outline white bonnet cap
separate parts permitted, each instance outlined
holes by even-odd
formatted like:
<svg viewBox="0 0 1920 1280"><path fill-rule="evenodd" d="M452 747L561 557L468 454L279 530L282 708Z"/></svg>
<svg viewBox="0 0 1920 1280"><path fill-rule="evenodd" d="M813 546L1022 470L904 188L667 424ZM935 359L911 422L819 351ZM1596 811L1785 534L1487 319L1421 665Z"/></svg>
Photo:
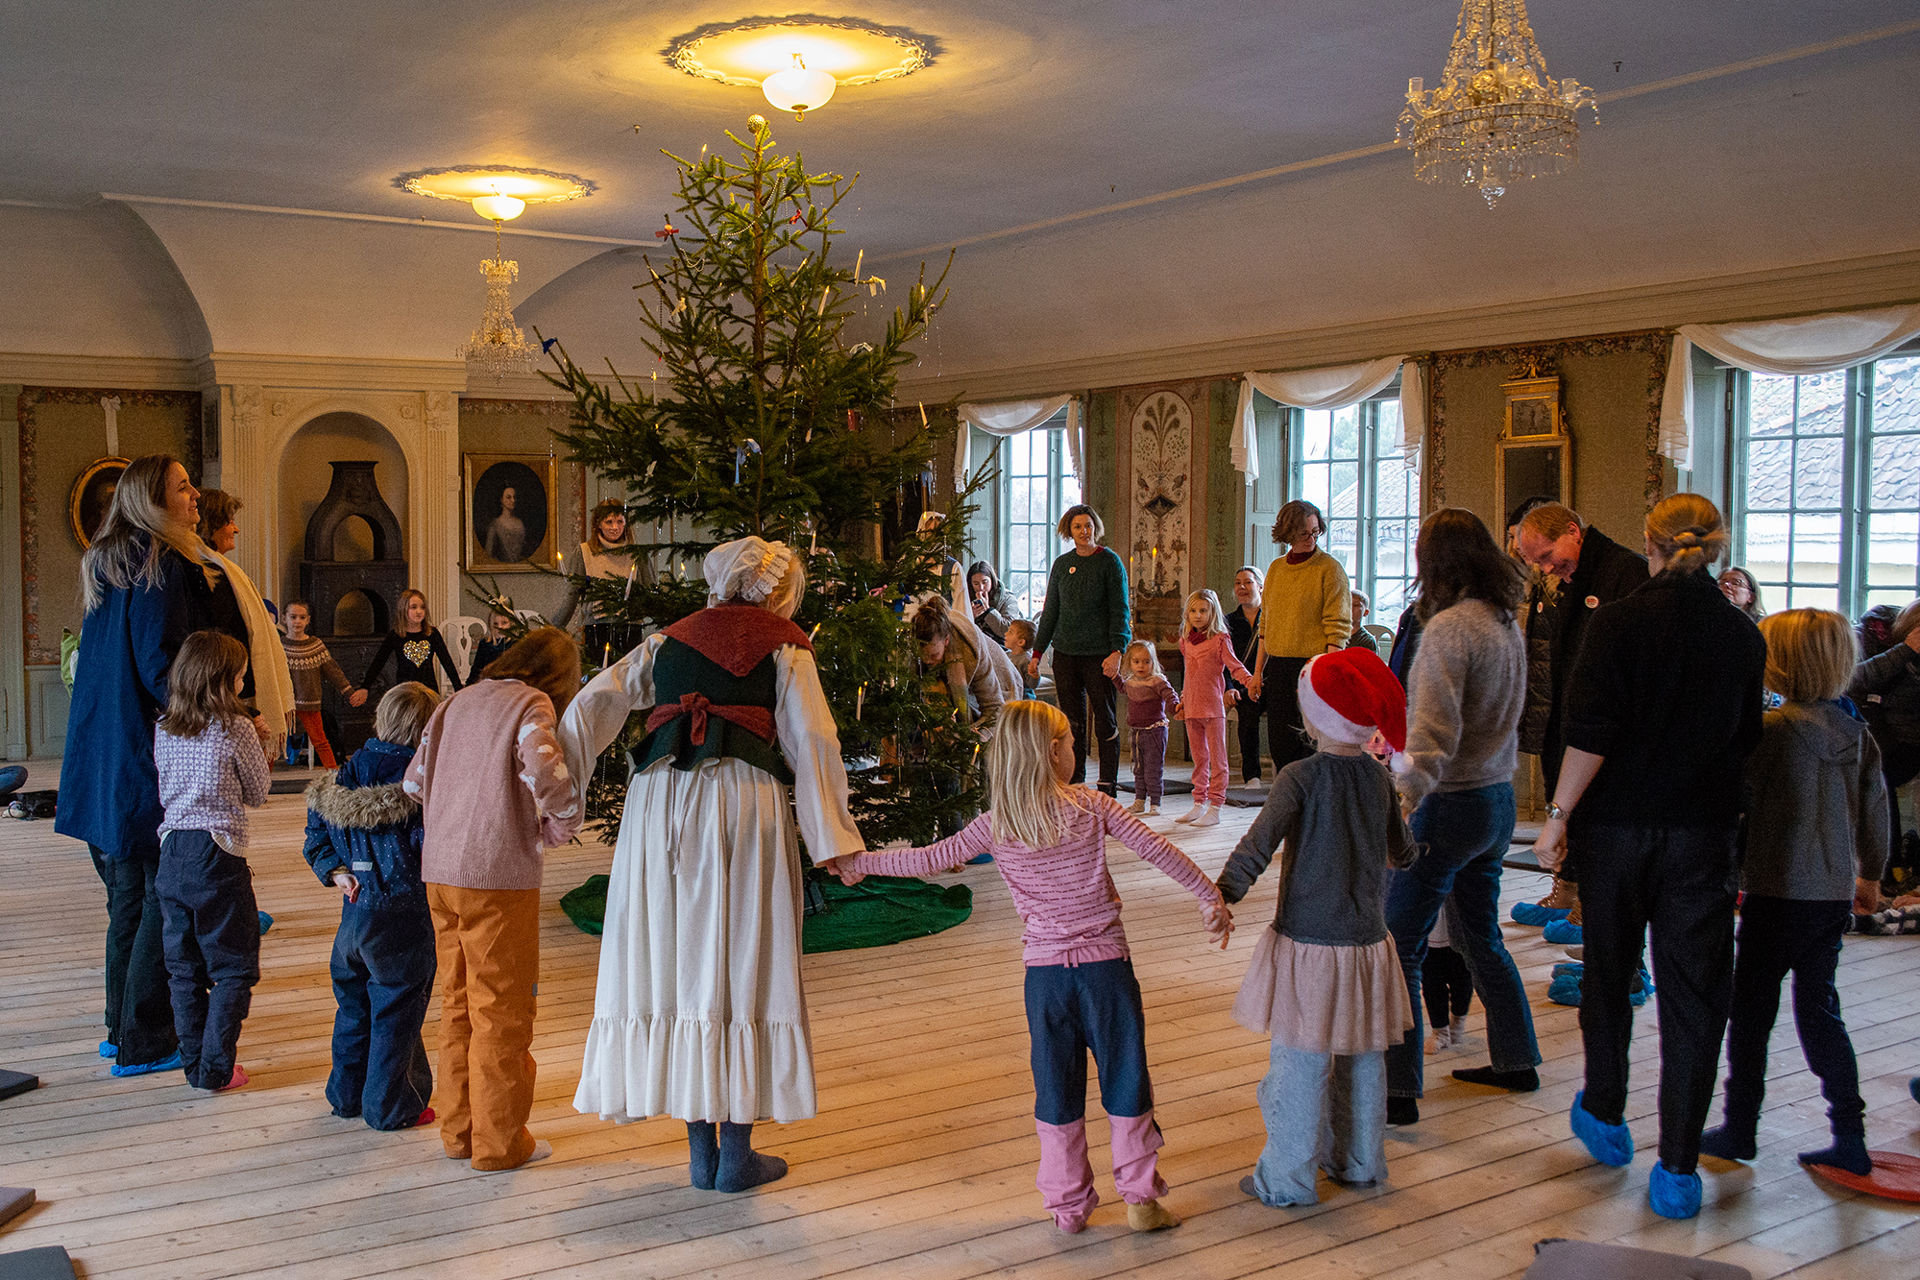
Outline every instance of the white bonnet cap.
<svg viewBox="0 0 1920 1280"><path fill-rule="evenodd" d="M718 545L706 555L702 568L709 587L709 605L740 601L757 605L790 619L805 590L804 565L784 542L771 542L753 535Z"/></svg>

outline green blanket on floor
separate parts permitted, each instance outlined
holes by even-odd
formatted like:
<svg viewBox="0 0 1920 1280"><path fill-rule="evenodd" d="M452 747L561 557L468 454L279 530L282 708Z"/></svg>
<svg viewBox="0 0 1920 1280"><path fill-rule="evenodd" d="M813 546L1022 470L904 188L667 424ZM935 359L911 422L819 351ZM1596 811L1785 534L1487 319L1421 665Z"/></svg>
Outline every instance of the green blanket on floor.
<svg viewBox="0 0 1920 1280"><path fill-rule="evenodd" d="M855 887L842 886L836 878L814 874L809 875L809 897L825 900L803 920L803 953L808 954L886 946L911 938L931 936L965 921L971 913L971 889L963 884L936 885L917 879L870 875ZM597 936L602 932L609 879L597 874L561 898L561 908L580 930Z"/></svg>

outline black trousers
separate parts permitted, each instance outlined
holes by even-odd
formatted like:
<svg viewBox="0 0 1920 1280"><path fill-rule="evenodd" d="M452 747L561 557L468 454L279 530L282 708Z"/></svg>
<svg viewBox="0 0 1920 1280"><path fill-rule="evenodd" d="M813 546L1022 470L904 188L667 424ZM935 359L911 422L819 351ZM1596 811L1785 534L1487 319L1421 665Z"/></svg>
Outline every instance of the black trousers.
<svg viewBox="0 0 1920 1280"><path fill-rule="evenodd" d="M1071 782L1078 784L1085 781L1089 744L1087 738L1090 707L1099 764L1099 788L1112 795L1117 788L1119 745L1116 721L1117 685L1103 670L1104 656L1070 655L1054 651L1053 670L1059 706L1072 725L1076 762Z"/></svg>
<svg viewBox="0 0 1920 1280"><path fill-rule="evenodd" d="M1449 1026L1453 1019L1463 1017L1470 1010L1473 992L1471 976L1465 957L1450 946L1442 947L1429 945L1421 970L1421 992L1430 1025L1437 1029Z"/></svg>
<svg viewBox="0 0 1920 1280"><path fill-rule="evenodd" d="M1236 713L1236 730L1241 759L1241 770L1243 782L1257 783L1262 776L1261 718L1264 704L1249 697L1243 692L1233 705Z"/></svg>
<svg viewBox="0 0 1920 1280"><path fill-rule="evenodd" d="M259 979L259 921L250 868L244 859L224 851L208 832L174 830L163 839L157 885L163 921L166 964L180 1055L189 1085L217 1090L232 1078L241 1026L250 1008L250 992Z"/></svg>
<svg viewBox="0 0 1920 1280"><path fill-rule="evenodd" d="M1263 665L1261 695L1262 709L1267 718L1270 750L1277 771L1292 762L1312 754L1314 749L1305 732L1298 700L1297 682L1308 658L1268 657Z"/></svg>
<svg viewBox="0 0 1920 1280"><path fill-rule="evenodd" d="M105 945L105 1022L108 1041L118 1048L118 1065L135 1066L161 1061L174 1054L176 1043L164 961L162 917L155 885L161 853L157 841L142 844L118 856L89 845L94 866L107 891L108 923Z"/></svg>
<svg viewBox="0 0 1920 1280"><path fill-rule="evenodd" d="M1584 1109L1605 1123L1622 1123L1627 1094L1633 1014L1628 995L1650 929L1660 1034L1660 1159L1673 1173L1690 1174L1697 1165L1699 1139L1709 1112L1733 988L1733 918L1736 884L1734 829L1592 826L1577 835L1585 951L1580 1018L1586 1061Z"/></svg>
<svg viewBox="0 0 1920 1280"><path fill-rule="evenodd" d="M1899 790L1920 775L1920 743L1894 741L1888 734L1881 744L1884 777L1887 787L1890 816L1889 831L1890 835L1889 862L1900 852L1903 836L1899 807Z"/></svg>
<svg viewBox="0 0 1920 1280"><path fill-rule="evenodd" d="M1742 906L1727 1045L1728 1072L1725 1099L1727 1125L1750 1138L1755 1132L1763 1103L1768 1041L1776 1019L1782 980L1791 973L1795 1022L1805 1059L1821 1083L1834 1135L1864 1136L1864 1104L1859 1089L1856 1058L1842 1016L1835 980L1843 933L1851 912L1851 901L1803 901L1747 894Z"/></svg>

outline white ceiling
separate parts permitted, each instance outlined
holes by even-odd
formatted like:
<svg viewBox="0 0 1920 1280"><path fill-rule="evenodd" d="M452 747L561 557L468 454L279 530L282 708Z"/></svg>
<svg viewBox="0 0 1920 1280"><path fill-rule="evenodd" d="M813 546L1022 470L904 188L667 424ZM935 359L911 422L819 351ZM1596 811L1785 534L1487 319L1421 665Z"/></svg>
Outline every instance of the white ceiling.
<svg viewBox="0 0 1920 1280"><path fill-rule="evenodd" d="M1514 192L1490 215L1471 192L1421 188L1403 151L1338 158L1390 141L1408 76L1437 80L1458 8L1456 0L974 0L822 6L937 36L943 49L935 66L907 80L849 89L801 124L775 118L777 142L802 149L811 166L862 172L842 220L870 263L963 243L935 365L958 374L1211 343L1920 248L1920 183L1912 143L1920 124L1920 17L1912 0L1537 0L1529 7L1552 72L1594 84L1604 100L1600 125L1584 129L1579 171ZM0 19L0 200L83 206L101 194L456 221L471 215L391 188L396 173L435 165L504 162L582 173L601 189L577 204L529 210L520 228L646 242L672 203L672 168L658 148L691 154L765 105L754 91L696 81L664 67L658 53L671 36L706 22L788 9L742 5L472 0L452 5L341 0L322 5L223 0L28 6L15 0ZM233 273L191 267L232 233L209 211L195 241L190 208L157 219L137 200L207 312L213 345L270 342L251 313L204 296ZM625 306L630 258L555 256L534 309ZM245 328L223 334L217 315L245 314Z"/></svg>

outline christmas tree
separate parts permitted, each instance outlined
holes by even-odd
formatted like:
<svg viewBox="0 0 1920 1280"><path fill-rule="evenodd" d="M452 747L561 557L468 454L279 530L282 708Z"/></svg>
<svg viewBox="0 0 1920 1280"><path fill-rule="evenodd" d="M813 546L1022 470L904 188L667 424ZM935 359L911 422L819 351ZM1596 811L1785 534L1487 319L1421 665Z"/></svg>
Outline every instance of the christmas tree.
<svg viewBox="0 0 1920 1280"><path fill-rule="evenodd" d="M927 425L891 412L896 377L944 296L945 269L930 283L923 268L873 340L849 342L846 328L858 304L885 289L885 281L834 261L835 213L854 183L838 174L807 172L799 155L777 155L765 119L753 116L746 139L729 132L739 157L671 158L679 168L679 205L659 232L664 253L647 257L648 279L639 285L646 345L659 367L647 380L598 382L555 344L557 371L547 376L575 398L573 426L561 435L575 460L626 487L631 524L656 534L634 554L666 557L655 582L639 571L622 580L576 578L584 597L605 619L662 626L705 606L698 560L715 544L749 534L785 541L807 559L808 590L795 621L809 633L849 767L853 814L869 844L931 840L979 806L979 744L962 710L930 692L898 609L903 600L946 586L945 560L960 555L970 485L936 533L886 541L878 530L903 491L931 485ZM624 753L638 737L638 718L601 764L589 797L589 816L606 832L617 823L625 789Z"/></svg>

